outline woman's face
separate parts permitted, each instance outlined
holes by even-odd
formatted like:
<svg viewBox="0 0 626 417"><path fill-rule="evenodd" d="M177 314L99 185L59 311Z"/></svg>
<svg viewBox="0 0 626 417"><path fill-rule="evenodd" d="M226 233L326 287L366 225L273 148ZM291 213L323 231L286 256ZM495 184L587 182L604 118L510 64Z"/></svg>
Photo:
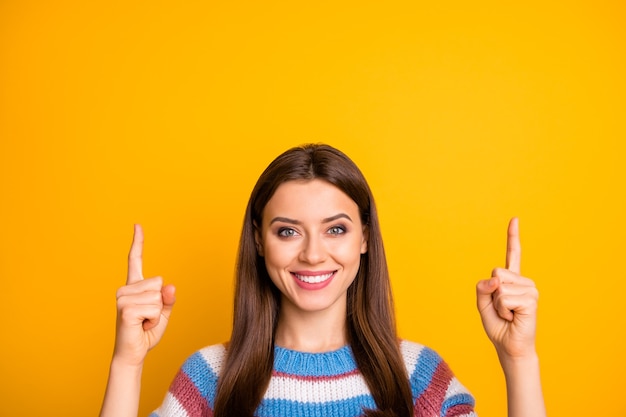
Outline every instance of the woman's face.
<svg viewBox="0 0 626 417"><path fill-rule="evenodd" d="M347 289L355 278L360 265L360 256L367 251L367 232L361 222L357 204L341 190L326 181L315 179L307 181L290 181L280 185L264 209L261 228L257 229L256 237L259 253L264 257L267 270L271 279L282 293L282 309L293 309L310 312L333 309L345 315Z"/></svg>

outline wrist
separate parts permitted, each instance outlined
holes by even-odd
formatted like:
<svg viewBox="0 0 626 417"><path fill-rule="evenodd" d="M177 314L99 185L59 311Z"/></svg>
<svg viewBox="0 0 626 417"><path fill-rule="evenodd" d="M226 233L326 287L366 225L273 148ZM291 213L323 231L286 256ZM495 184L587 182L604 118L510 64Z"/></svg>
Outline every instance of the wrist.
<svg viewBox="0 0 626 417"><path fill-rule="evenodd" d="M513 374L517 374L521 371L526 372L530 369L539 369L539 357L536 351L532 351L521 355L511 355L504 352L498 351L498 357L502 368L506 376Z"/></svg>
<svg viewBox="0 0 626 417"><path fill-rule="evenodd" d="M501 365L504 372L507 390L507 405L509 417L545 417L546 413L542 390L539 361L540 360L535 350L524 355L516 355L502 354L498 352Z"/></svg>
<svg viewBox="0 0 626 417"><path fill-rule="evenodd" d="M129 363L121 358L114 356L111 362L108 382L104 400L99 417L136 417L138 413L141 384L143 364L138 365Z"/></svg>
<svg viewBox="0 0 626 417"><path fill-rule="evenodd" d="M114 354L111 363L111 368L118 370L123 370L127 373L134 373L141 374L143 369L143 360L138 361L138 360L129 359L125 357L118 355Z"/></svg>

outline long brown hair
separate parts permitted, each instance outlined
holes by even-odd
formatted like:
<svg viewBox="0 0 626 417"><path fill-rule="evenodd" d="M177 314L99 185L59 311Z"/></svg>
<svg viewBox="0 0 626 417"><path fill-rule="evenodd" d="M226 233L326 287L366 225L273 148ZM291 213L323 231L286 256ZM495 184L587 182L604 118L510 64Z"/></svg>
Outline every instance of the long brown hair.
<svg viewBox="0 0 626 417"><path fill-rule="evenodd" d="M357 365L365 380L377 405L378 410L364 410L367 416L413 417L412 395L405 366L399 349L389 277L376 208L371 191L361 171L345 154L328 145L308 144L288 150L276 158L260 176L251 194L246 210L238 254L232 337L228 347L228 354L219 379L214 410L214 417L240 416L252 417L269 384L274 361L274 336L280 308L280 293L271 281L262 258L255 247L255 224L261 225L263 210L280 184L293 180L323 179L336 186L354 200L359 208L362 224L368 227L367 253L361 255L360 268L354 281L348 289L346 326L348 341L354 354Z"/></svg>

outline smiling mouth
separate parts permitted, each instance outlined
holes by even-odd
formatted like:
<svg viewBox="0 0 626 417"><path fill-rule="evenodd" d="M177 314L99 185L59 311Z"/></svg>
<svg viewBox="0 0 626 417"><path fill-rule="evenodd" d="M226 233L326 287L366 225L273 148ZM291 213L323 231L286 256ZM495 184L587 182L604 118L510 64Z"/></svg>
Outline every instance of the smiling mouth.
<svg viewBox="0 0 626 417"><path fill-rule="evenodd" d="M311 284L315 284L323 282L327 280L333 276L335 272L335 271L327 273L318 275L301 275L296 273L292 273L297 279L303 282Z"/></svg>

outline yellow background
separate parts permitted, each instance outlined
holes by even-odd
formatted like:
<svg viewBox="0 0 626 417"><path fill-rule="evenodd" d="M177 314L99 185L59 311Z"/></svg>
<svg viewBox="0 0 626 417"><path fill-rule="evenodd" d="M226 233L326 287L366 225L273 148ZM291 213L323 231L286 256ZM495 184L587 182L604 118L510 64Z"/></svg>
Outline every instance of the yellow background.
<svg viewBox="0 0 626 417"><path fill-rule="evenodd" d="M245 203L258 174L280 151L304 142L327 142L347 152L364 171L377 198L394 287L401 335L438 349L476 398L482 417L505 416L505 387L493 348L483 333L474 304L474 284L504 262L505 230L509 216L521 217L524 274L535 279L541 293L538 340L548 412L550 416L626 415L623 391L626 370L623 305L626 288L625 257L626 7L622 1L441 2L71 1L0 1L0 10L0 416L96 416L102 399L114 337L116 289L124 283L126 257L135 221L143 224L146 233L145 274L163 276L178 287L178 302L165 339L147 358L140 412L145 415L159 404L180 363L197 348L229 339L233 264Z"/></svg>

